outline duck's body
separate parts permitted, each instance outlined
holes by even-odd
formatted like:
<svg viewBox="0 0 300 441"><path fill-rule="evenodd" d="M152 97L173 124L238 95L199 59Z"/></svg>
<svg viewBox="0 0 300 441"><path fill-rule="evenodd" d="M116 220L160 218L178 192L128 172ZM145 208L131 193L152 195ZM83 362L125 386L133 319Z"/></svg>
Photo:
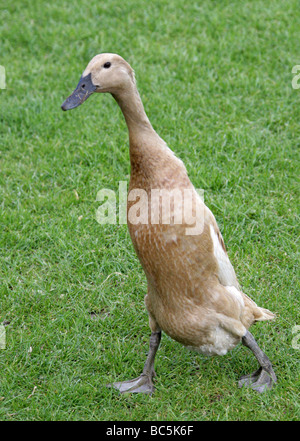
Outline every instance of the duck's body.
<svg viewBox="0 0 300 441"><path fill-rule="evenodd" d="M189 189L194 193L203 221L201 228L201 234L189 235L185 233L190 226L184 223L178 225L162 224L135 224L127 222L132 241L147 278L148 284L148 292L145 300L146 306L152 320L152 331L161 329L171 337L186 346L208 355L223 355L239 343L253 321L273 318L273 314L260 308L241 291L233 268L229 260L221 234L213 215L197 193L189 179L184 165L171 151L152 129L154 133L150 130L144 140L130 139L131 158L132 168L129 190L142 189L149 195L148 204L149 220L151 216L151 193L153 189L172 191ZM128 212L135 202L128 200ZM136 158L135 151L139 152L139 159ZM157 146L154 152L153 145ZM154 158L158 158L157 164Z"/></svg>
<svg viewBox="0 0 300 441"><path fill-rule="evenodd" d="M248 329L255 321L272 319L274 315L269 311L259 307L241 291L233 268L229 260L222 237L213 214L205 205L189 179L184 165L166 145L150 124L137 91L132 69L122 58L114 54L100 54L92 59L85 71L75 91L62 106L64 110L75 107L85 100L92 92L110 92L119 104L126 120L129 132L131 172L128 201L128 227L133 244L147 278L148 290L145 300L152 332L150 343L150 350L143 373L139 378L128 382L114 383L115 387L122 391L141 392L153 392L152 378L154 374L154 357L160 341L161 329L175 340L190 348L208 355L224 355L241 341L247 346L251 348L261 365L259 372L243 378L242 383L253 383L253 387L261 391L277 380L267 358L258 347ZM153 214L153 191L181 195L180 203L175 205L175 199L170 203L171 217L169 212L163 212L163 203L161 199ZM144 220L139 222L137 218L131 220L132 210L136 203L135 190L143 190L147 197L139 209L144 211ZM194 223L188 222L182 214L180 223L174 221L179 212L190 205ZM186 191L193 199L185 200ZM110 75L106 74L111 67ZM157 219L157 209L160 213Z"/></svg>

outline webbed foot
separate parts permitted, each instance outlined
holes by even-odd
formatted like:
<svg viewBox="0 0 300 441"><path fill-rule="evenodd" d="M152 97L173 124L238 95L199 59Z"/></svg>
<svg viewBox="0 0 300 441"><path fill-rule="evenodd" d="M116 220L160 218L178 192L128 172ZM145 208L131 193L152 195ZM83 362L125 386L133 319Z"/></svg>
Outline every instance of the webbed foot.
<svg viewBox="0 0 300 441"><path fill-rule="evenodd" d="M153 379L155 375L154 366L154 361L156 353L160 343L161 337L161 331L156 332L152 332L150 339L150 344L149 351L144 367L142 374L138 377L132 380L122 382L118 382L112 383L107 385L107 387L114 387L122 393L141 393L152 394L154 391Z"/></svg>
<svg viewBox="0 0 300 441"><path fill-rule="evenodd" d="M260 368L252 374L242 376L238 382L239 387L245 386L250 387L260 393L272 388L277 381L277 379L271 363L269 359L259 347L251 333L248 331L242 339L242 343L250 349L251 349L260 364Z"/></svg>
<svg viewBox="0 0 300 441"><path fill-rule="evenodd" d="M272 368L272 373L270 374L264 369L263 368L259 368L258 370L251 374L242 376L239 381L239 384L238 382L239 387L245 386L250 387L260 393L264 393L267 389L271 389L273 386L277 381L277 380L274 372Z"/></svg>
<svg viewBox="0 0 300 441"><path fill-rule="evenodd" d="M155 388L154 387L152 379L152 376L147 375L145 374L141 374L140 376L134 379L127 381L121 382L117 382L107 385L109 387L113 387L117 389L122 393L142 393L151 394L153 393Z"/></svg>

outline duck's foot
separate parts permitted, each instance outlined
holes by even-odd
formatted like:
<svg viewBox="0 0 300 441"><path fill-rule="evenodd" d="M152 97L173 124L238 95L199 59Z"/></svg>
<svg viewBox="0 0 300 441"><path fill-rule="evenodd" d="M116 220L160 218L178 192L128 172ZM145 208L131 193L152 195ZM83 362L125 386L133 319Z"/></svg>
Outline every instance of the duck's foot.
<svg viewBox="0 0 300 441"><path fill-rule="evenodd" d="M107 385L109 387L113 387L120 391L122 393L140 393L151 394L153 393L155 388L154 387L152 379L152 376L144 374L141 374L140 376L132 380L121 382L117 382Z"/></svg>
<svg viewBox="0 0 300 441"><path fill-rule="evenodd" d="M259 368L258 370L250 374L245 375L241 376L238 383L239 387L246 386L248 386L254 383L258 378L258 377L262 370L262 368Z"/></svg>
<svg viewBox="0 0 300 441"><path fill-rule="evenodd" d="M107 387L114 387L122 393L141 393L152 394L154 391L153 379L155 375L154 366L154 361L156 353L160 343L161 337L161 331L156 332L152 332L150 339L150 344L149 351L144 367L142 374L138 377L132 380L122 382L118 382L112 383L107 385Z"/></svg>
<svg viewBox="0 0 300 441"><path fill-rule="evenodd" d="M271 389L276 381L276 380L273 379L267 371L261 368L258 369L258 370L251 374L242 376L239 381L238 385L241 387L243 386L250 387L260 393L264 393L267 389Z"/></svg>
<svg viewBox="0 0 300 441"><path fill-rule="evenodd" d="M248 330L246 334L242 339L242 343L246 346L251 349L260 364L260 368L252 374L242 376L238 382L239 387L245 386L250 387L260 393L262 393L269 389L271 389L277 381L277 379L271 363L269 359L259 347L251 333Z"/></svg>

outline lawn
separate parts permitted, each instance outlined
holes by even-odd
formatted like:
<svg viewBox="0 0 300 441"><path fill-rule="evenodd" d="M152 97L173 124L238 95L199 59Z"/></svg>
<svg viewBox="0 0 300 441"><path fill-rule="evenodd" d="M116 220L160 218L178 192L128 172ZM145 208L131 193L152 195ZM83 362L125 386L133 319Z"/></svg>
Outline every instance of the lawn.
<svg viewBox="0 0 300 441"><path fill-rule="evenodd" d="M299 363L300 347L294 326L299 325L298 218L299 197L300 89L292 88L292 67L299 64L299 2L294 0L214 1L191 2L158 0L58 1L17 0L0 7L1 52L0 63L6 69L6 89L0 90L0 228L0 323L6 334L6 348L0 350L0 420L299 420ZM256 324L251 331L274 365L279 384L263 396L250 389L236 387L239 376L257 369L257 363L251 352L241 345L224 357L206 358L188 350L164 335L156 359L156 392L152 395L123 395L104 386L108 382L132 378L140 374L147 353L150 331L143 299L146 292L146 281L125 225L99 225L96 220L97 192L103 188L118 190L119 181L128 181L130 172L127 128L115 101L109 95L96 95L73 112L62 112L60 106L76 85L89 60L99 52L118 52L133 66L145 108L154 128L184 162L194 186L203 189L206 203L214 211L243 291L259 304L278 314L276 321Z"/></svg>

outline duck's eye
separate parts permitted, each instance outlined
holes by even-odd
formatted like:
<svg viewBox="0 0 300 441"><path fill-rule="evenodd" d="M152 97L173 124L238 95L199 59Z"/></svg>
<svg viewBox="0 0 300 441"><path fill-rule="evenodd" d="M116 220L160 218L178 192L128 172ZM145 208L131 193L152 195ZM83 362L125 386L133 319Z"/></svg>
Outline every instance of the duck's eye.
<svg viewBox="0 0 300 441"><path fill-rule="evenodd" d="M103 66L104 68L108 68L112 65L111 64L110 62L106 62Z"/></svg>

